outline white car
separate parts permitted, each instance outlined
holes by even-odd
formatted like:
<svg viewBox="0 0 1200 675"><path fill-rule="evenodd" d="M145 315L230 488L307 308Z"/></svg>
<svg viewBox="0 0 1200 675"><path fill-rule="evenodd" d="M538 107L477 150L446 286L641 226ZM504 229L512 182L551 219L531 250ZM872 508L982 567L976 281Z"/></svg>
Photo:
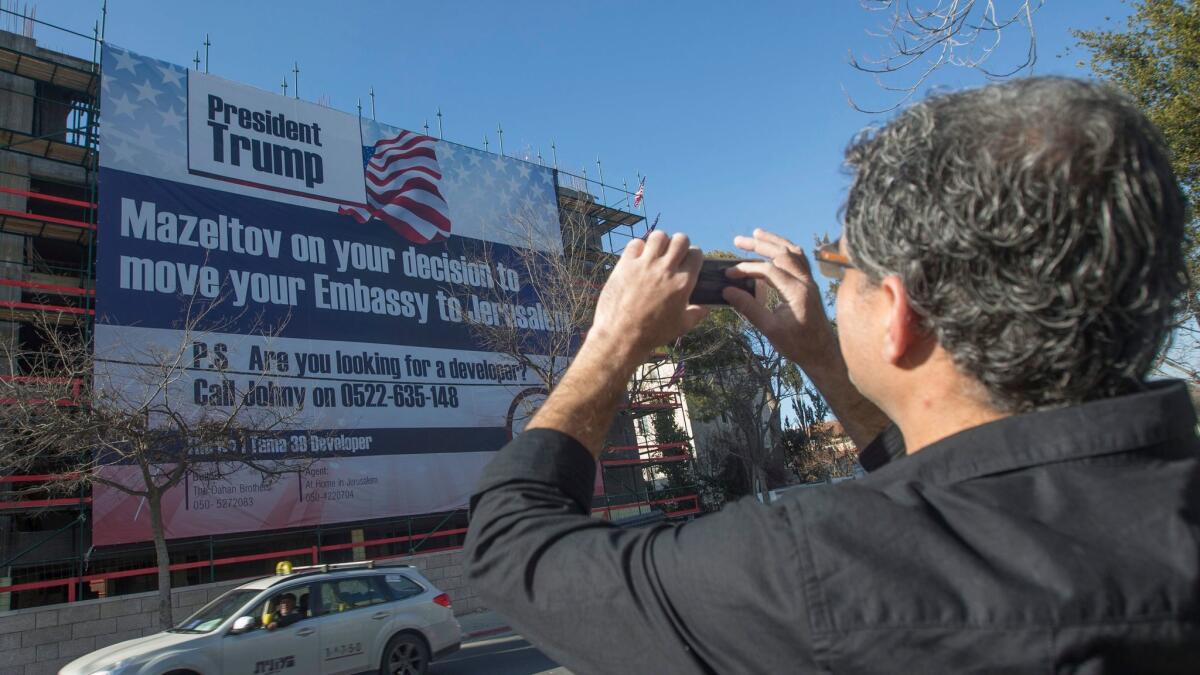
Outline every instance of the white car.
<svg viewBox="0 0 1200 675"><path fill-rule="evenodd" d="M70 663L60 670L60 675L267 675L318 675L375 672L397 675L423 675L431 661L458 650L462 632L450 609L450 597L436 588L412 566L367 562L296 568L289 573L257 579L224 593L170 630L99 649Z"/></svg>

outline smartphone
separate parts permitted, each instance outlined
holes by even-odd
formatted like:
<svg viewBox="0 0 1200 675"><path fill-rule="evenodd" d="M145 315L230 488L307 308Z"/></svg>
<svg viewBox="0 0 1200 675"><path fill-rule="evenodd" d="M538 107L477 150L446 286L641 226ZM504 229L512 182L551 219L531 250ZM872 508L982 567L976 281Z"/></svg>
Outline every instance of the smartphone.
<svg viewBox="0 0 1200 675"><path fill-rule="evenodd" d="M706 305L728 305L722 296L723 288L730 286L739 288L753 295L755 291L756 280L752 278L742 278L732 279L726 276L726 270L748 260L736 259L704 258L696 285L689 299L689 304Z"/></svg>

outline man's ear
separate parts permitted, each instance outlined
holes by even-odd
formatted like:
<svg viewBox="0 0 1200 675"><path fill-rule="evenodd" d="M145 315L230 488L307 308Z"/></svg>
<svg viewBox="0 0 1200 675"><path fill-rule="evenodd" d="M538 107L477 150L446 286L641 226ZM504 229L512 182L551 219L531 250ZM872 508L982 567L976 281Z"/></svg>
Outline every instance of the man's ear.
<svg viewBox="0 0 1200 675"><path fill-rule="evenodd" d="M883 318L886 322L882 355L886 362L901 367L907 362L912 362L915 355L925 352L922 347L926 337L919 317L910 305L905 288L897 275L888 275L881 280L880 285L885 314Z"/></svg>

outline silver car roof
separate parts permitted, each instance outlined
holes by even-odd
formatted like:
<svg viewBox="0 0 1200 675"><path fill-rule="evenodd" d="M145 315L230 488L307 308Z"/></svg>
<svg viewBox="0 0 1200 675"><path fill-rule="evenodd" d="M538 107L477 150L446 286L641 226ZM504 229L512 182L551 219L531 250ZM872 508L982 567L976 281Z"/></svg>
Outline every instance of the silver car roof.
<svg viewBox="0 0 1200 675"><path fill-rule="evenodd" d="M349 573L368 571L379 571L405 569L411 572L418 572L410 565L396 562L382 561L362 561L349 563L340 563L306 566L293 568L291 573L266 576L249 581L236 588L246 590L263 590L304 577L327 578L338 578Z"/></svg>

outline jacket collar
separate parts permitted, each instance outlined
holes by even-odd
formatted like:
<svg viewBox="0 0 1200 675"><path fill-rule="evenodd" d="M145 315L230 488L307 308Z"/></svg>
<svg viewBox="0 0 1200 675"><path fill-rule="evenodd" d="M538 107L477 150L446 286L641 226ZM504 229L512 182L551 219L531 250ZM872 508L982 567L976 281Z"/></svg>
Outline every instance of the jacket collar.
<svg viewBox="0 0 1200 675"><path fill-rule="evenodd" d="M1185 384L1179 380L1148 383L1146 390L1138 393L1093 401L1073 406L1012 416L964 430L928 446L913 455L905 455L902 436L894 426L890 427L860 454L860 463L874 475L892 480L919 480L936 483L950 483L1033 466L1129 452L1173 441L1177 452L1196 454L1196 415Z"/></svg>

